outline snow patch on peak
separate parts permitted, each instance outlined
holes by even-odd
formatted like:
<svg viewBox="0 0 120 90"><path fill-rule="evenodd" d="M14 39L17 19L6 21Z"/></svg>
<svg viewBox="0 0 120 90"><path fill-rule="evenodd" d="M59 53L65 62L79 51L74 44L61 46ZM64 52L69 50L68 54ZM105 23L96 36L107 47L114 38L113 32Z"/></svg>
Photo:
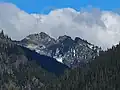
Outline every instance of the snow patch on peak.
<svg viewBox="0 0 120 90"><path fill-rule="evenodd" d="M39 46L37 46L33 44L28 44L26 47L32 50L34 50Z"/></svg>
<svg viewBox="0 0 120 90"><path fill-rule="evenodd" d="M76 52L75 54L75 50L73 50L73 56L75 56Z"/></svg>
<svg viewBox="0 0 120 90"><path fill-rule="evenodd" d="M63 58L61 57L54 57L58 62L63 63Z"/></svg>
<svg viewBox="0 0 120 90"><path fill-rule="evenodd" d="M93 45L87 44L90 49L94 48L93 47Z"/></svg>

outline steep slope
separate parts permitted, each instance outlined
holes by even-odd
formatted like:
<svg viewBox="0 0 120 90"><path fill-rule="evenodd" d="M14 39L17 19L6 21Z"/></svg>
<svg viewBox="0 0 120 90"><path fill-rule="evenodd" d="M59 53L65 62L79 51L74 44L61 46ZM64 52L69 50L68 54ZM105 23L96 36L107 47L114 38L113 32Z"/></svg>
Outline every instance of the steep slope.
<svg viewBox="0 0 120 90"><path fill-rule="evenodd" d="M34 60L43 68L48 71L53 73L57 75L63 74L65 69L67 69L69 68L65 65L61 63L60 63L55 59L54 58L43 55L41 55L34 51L29 50L28 48L22 47L21 47L23 50L26 57L30 60Z"/></svg>
<svg viewBox="0 0 120 90"><path fill-rule="evenodd" d="M113 48L106 50L108 51L100 52L100 56L96 57L95 60L91 61L91 63L89 63L89 69L87 68L76 68L72 70L68 71L66 71L65 75L61 77L57 80L53 82L54 83L47 87L47 90L120 90L120 43L116 46L111 47Z"/></svg>
<svg viewBox="0 0 120 90"><path fill-rule="evenodd" d="M40 55L35 52L28 49L15 44L11 39L4 35L3 30L0 34L0 89L3 90L31 90L29 89L36 90L40 89L45 86L47 85L45 84L50 84L53 79L55 79L56 76L53 74L58 74L56 75L63 73L67 66L63 65L64 64L59 63L54 59L49 57ZM51 73L52 72L54 73Z"/></svg>
<svg viewBox="0 0 120 90"><path fill-rule="evenodd" d="M66 35L62 36L59 36L58 39L51 38L50 36L43 32L42 32L38 34L32 34L28 36L19 42L19 45L21 45L25 47L30 48L32 50L34 50L42 55L44 55L52 57L57 59L57 61L58 61L65 64L70 67L74 67L78 66L80 62L82 62L86 63L91 59L95 58L99 53L100 48L99 48L78 37L74 38L76 39L74 40L70 37Z"/></svg>

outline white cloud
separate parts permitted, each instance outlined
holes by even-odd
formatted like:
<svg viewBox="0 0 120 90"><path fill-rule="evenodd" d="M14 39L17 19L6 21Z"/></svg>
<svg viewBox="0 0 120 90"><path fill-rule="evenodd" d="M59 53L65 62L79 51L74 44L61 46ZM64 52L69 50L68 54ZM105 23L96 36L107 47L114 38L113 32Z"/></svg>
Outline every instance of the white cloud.
<svg viewBox="0 0 120 90"><path fill-rule="evenodd" d="M105 49L110 47L114 44L117 44L120 40L120 15L116 13L108 11L103 11L94 8L89 11L83 10L78 12L75 10L71 8L56 9L56 10L51 11L48 15L34 14L29 14L21 10L14 5L10 3L0 3L0 28L3 28L4 32L14 39L20 40L29 34L34 33L45 32L52 36L56 38L61 35L65 35L63 34L69 35L73 38L77 36L87 40L92 43L96 45L98 45Z"/></svg>

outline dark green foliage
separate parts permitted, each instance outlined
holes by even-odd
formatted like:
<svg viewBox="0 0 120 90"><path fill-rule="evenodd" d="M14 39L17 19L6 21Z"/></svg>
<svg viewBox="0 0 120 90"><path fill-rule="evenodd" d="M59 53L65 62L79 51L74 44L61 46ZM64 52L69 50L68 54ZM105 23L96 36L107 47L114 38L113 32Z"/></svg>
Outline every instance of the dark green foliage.
<svg viewBox="0 0 120 90"><path fill-rule="evenodd" d="M102 51L100 52L100 56L97 57L88 64L87 67L81 68L77 68L70 70L66 70L64 75L63 76L55 77L56 76L50 73L49 73L38 65L35 61L36 60L32 60L30 61L29 59L22 48L14 44L10 39L6 38L5 38L4 34L1 33L1 35L3 35L0 39L0 90L120 90L120 44L119 44L116 46L114 46L106 51Z"/></svg>
<svg viewBox="0 0 120 90"><path fill-rule="evenodd" d="M102 51L100 52L100 56L96 57L95 60L91 61L89 64L89 68L77 68L70 71L66 71L64 76L62 76L58 79L50 86L49 85L47 90L120 90L120 44L116 46L114 46L110 49L104 52Z"/></svg>
<svg viewBox="0 0 120 90"><path fill-rule="evenodd" d="M35 60L29 60L29 59L26 55L23 49L19 46L13 43L10 39L6 38L6 37L2 31L0 34L1 38L0 36L0 90L39 90L43 87L45 86L53 80L56 76L53 74L48 72L42 68L40 66Z"/></svg>
<svg viewBox="0 0 120 90"><path fill-rule="evenodd" d="M54 58L43 55L41 55L34 51L29 50L28 48L22 47L21 47L24 51L25 55L29 60L33 60L37 62L41 67L50 72L55 73L53 74L60 76L58 75L64 74L64 70L68 68L69 67L59 62L55 59Z"/></svg>

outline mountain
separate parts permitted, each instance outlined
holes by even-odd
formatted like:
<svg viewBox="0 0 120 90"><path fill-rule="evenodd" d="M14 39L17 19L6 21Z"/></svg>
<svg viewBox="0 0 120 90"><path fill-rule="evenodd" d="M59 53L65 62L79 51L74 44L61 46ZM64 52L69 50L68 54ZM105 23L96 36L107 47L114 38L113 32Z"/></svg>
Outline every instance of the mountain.
<svg viewBox="0 0 120 90"><path fill-rule="evenodd" d="M34 50L42 55L44 55L49 56L54 58L58 61L65 64L66 65L70 67L75 67L80 65L80 63L86 63L90 60L96 58L94 57L99 55L99 51L102 50L98 47L93 45L94 44L89 43L85 40L81 39L82 38L77 37L73 40L70 36L64 35L65 36L60 36L56 39L53 38L46 34L47 33L42 32L37 34L32 34L28 36L19 42L18 44L28 48L32 50Z"/></svg>
<svg viewBox="0 0 120 90"><path fill-rule="evenodd" d="M68 68L67 66L63 64L58 62L54 59L50 57L38 54L37 52L30 50L27 48L20 46L15 43L6 35L4 35L3 30L0 34L0 89L3 90L36 90L40 89L46 85L46 84L50 84L52 80L54 80L56 77L56 75L59 75L64 73L64 70Z"/></svg>
<svg viewBox="0 0 120 90"><path fill-rule="evenodd" d="M47 90L120 90L120 42L118 45L114 46L111 48L105 51L101 51L99 55L94 60L89 63L89 68L75 68L71 70L65 72L65 74L58 79L54 81L51 85L48 85Z"/></svg>
<svg viewBox="0 0 120 90"><path fill-rule="evenodd" d="M91 62L87 63L87 68L84 63L85 60L82 60L79 64L85 68L77 67L76 66L78 63L76 59L74 62L72 66L77 68L70 69L65 65L61 63L57 62L57 60L47 56L41 55L33 50L31 50L27 48L22 46L21 41L13 41L6 35L4 35L3 30L0 34L0 89L3 90L119 90L120 88L120 43L117 45L112 47L112 48L105 51L99 51L99 55L96 55L98 56L92 58ZM48 51L50 47L51 51L52 50L57 47L57 48L61 50L61 56L62 56L66 53L69 48L71 49L74 45L75 44L79 46L86 51L85 46L88 50L89 47L91 49L91 44L86 41L81 39L77 36L74 41L71 37L64 35L65 36L60 36L56 41L55 39L55 43L52 48L51 45L44 44L44 46L48 47ZM64 75L62 75L58 77L55 76L63 72L65 69ZM96 47L91 50L94 50L98 47L93 46ZM53 55L55 55L54 52ZM78 49L77 47L76 50ZM74 57L74 52L73 55Z"/></svg>
<svg viewBox="0 0 120 90"><path fill-rule="evenodd" d="M49 14L42 14L28 13L23 10L22 10L15 5L11 3L7 3L3 2L1 3L0 4L0 28L3 28L5 33L9 35L12 39L17 40L19 40L25 37L31 33L47 32L50 35L56 38L59 36L66 34L72 37L73 38L76 36L82 37L84 39L89 41L90 42L95 44L96 45L100 46L104 49L110 48L113 45L118 43L119 42L120 34L119 36L120 30L120 25L119 27L120 22L120 18L119 11L116 12L107 10L108 11L102 10L97 9L99 8L89 8L89 10L76 10L72 8L66 8L56 9L52 7L52 12L51 10L47 8L41 11L43 12L40 13L44 13L44 10L51 11Z"/></svg>
<svg viewBox="0 0 120 90"><path fill-rule="evenodd" d="M20 46L23 50L26 57L30 60L34 60L43 68L47 71L55 74L56 75L60 75L64 73L65 69L69 69L67 66L61 63L60 63L55 59L54 58L43 55L41 55L34 51L31 51L30 49L23 47Z"/></svg>

